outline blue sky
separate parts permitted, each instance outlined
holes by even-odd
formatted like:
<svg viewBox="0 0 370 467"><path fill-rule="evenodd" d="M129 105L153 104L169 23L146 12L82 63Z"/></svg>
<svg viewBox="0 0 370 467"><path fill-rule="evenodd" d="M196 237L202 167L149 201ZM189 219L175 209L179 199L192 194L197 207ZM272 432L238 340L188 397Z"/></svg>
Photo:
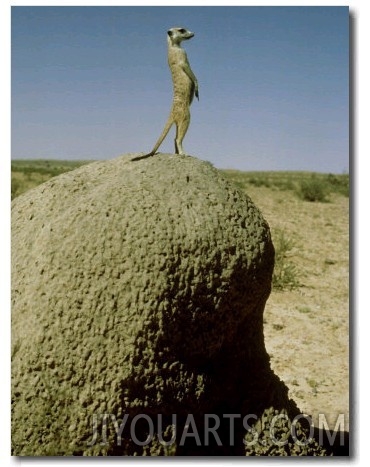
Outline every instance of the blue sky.
<svg viewBox="0 0 370 467"><path fill-rule="evenodd" d="M166 30L173 26L184 26L195 32L195 37L184 44L191 66L199 81L200 102L194 101L191 108L191 123L183 145L187 153L212 162L216 167L246 170L308 170L338 173L349 170L349 20L347 7L123 7L12 7L12 158L109 159L124 153L150 151L161 132L171 108L172 84L167 62ZM159 150L173 153L174 128Z"/></svg>

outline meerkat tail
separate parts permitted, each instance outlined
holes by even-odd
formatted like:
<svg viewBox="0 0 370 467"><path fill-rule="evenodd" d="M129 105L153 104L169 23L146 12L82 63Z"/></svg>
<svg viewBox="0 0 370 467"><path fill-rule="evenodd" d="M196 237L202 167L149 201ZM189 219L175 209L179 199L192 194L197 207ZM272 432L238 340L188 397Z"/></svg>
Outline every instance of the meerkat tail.
<svg viewBox="0 0 370 467"><path fill-rule="evenodd" d="M162 132L162 133L159 138L151 152L148 153L141 156L136 157L131 160L132 161L136 161L148 158L154 155L168 133L170 129L174 123L174 121L171 114L168 119Z"/></svg>
<svg viewBox="0 0 370 467"><path fill-rule="evenodd" d="M172 111L171 114L168 119L162 132L162 133L159 138L151 152L147 155L154 155L163 141L167 135L174 122L172 115Z"/></svg>

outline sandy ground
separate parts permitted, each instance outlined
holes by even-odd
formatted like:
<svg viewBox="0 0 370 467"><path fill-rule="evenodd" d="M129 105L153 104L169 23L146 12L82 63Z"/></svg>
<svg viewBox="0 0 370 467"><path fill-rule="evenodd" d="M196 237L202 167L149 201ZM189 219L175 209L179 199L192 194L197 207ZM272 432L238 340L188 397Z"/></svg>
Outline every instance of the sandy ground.
<svg viewBox="0 0 370 467"><path fill-rule="evenodd" d="M332 195L330 203L312 203L299 200L293 192L251 187L247 191L255 203L262 211L272 230L283 229L296 244L288 259L298 268L301 287L291 291L273 291L266 305L264 319L264 326L266 348L271 357L271 364L274 371L285 383L289 388L289 393L303 413L311 414L316 427L318 424L318 414L324 414L331 430L334 428L340 414L344 414L345 429L349 430L349 199L339 195Z"/></svg>

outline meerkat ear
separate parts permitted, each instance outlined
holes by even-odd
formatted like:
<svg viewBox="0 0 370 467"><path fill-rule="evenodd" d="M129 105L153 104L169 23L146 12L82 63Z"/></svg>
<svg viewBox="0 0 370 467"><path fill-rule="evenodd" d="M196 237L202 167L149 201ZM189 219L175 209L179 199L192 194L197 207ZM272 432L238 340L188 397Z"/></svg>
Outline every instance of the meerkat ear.
<svg viewBox="0 0 370 467"><path fill-rule="evenodd" d="M173 35L173 31L172 30L168 30L167 34L171 37Z"/></svg>

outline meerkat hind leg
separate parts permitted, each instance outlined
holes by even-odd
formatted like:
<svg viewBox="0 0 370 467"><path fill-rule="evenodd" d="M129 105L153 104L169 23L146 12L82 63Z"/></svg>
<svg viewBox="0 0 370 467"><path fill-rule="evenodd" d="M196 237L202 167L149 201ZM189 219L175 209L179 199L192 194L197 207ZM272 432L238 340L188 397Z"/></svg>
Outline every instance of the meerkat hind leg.
<svg viewBox="0 0 370 467"><path fill-rule="evenodd" d="M176 139L174 140L175 150L175 154L179 154L179 150L177 144Z"/></svg>
<svg viewBox="0 0 370 467"><path fill-rule="evenodd" d="M181 142L179 144L178 131L178 124L176 124L176 133L174 141L175 150L175 154L181 154L182 151Z"/></svg>
<svg viewBox="0 0 370 467"><path fill-rule="evenodd" d="M182 142L184 138L188 128L189 127L190 119L185 119L183 120L177 124L176 129L175 148L176 154L184 155L185 153L182 146Z"/></svg>
<svg viewBox="0 0 370 467"><path fill-rule="evenodd" d="M175 154L182 154L183 152L181 144L178 139L178 130L176 125L176 134L174 142L175 150Z"/></svg>

